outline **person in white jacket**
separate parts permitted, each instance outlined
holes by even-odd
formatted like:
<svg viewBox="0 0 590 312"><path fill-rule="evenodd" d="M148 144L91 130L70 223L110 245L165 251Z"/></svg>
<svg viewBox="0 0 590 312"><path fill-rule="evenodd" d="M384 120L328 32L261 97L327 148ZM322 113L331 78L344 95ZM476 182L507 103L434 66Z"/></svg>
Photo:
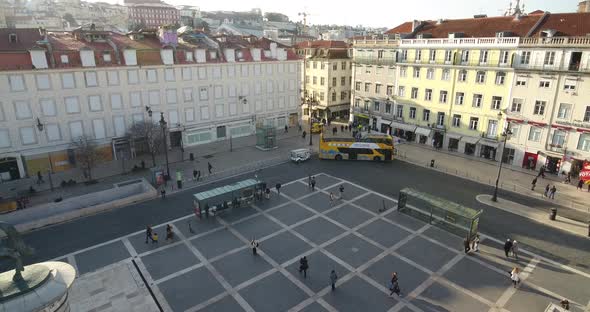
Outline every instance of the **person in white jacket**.
<svg viewBox="0 0 590 312"><path fill-rule="evenodd" d="M510 277L512 281L514 287L515 289L520 282L520 278L519 273L520 272L519 268L515 267L514 267L510 273Z"/></svg>

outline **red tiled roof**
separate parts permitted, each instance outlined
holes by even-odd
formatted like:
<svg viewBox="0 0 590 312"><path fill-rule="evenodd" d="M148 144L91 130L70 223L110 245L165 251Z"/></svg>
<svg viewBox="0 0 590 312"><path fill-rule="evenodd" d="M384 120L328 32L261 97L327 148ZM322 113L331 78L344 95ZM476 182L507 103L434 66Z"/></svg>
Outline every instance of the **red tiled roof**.
<svg viewBox="0 0 590 312"><path fill-rule="evenodd" d="M387 31L386 34L396 34L411 33L412 31L412 22L405 22Z"/></svg>
<svg viewBox="0 0 590 312"><path fill-rule="evenodd" d="M128 48L139 50L150 49L160 49L161 45L159 39L155 36L145 35L143 39L138 40L134 40L124 35L121 35L113 33L111 35L111 40L120 50Z"/></svg>
<svg viewBox="0 0 590 312"><path fill-rule="evenodd" d="M84 48L88 48L99 51L106 50L113 50L109 44L105 42L89 42L77 39L72 36L71 33L49 33L48 39L54 51L60 51L74 50L78 51Z"/></svg>
<svg viewBox="0 0 590 312"><path fill-rule="evenodd" d="M555 14L549 14L537 28L533 33L531 37L538 37L543 30L553 29L557 31L556 36L587 36L590 32L590 13L557 13Z"/></svg>
<svg viewBox="0 0 590 312"><path fill-rule="evenodd" d="M308 41L297 43L294 48L300 48L298 49L305 48L348 48L349 46L346 42L342 41L330 40L317 40L313 41Z"/></svg>
<svg viewBox="0 0 590 312"><path fill-rule="evenodd" d="M539 15L526 15L516 19L512 16L489 17L448 20L444 20L439 24L435 21L423 21L423 25L416 32L416 34L429 34L434 38L447 38L449 33L463 33L465 37L495 37L497 32L510 32L517 36L524 37L533 27L537 22L541 16ZM389 34L407 32L409 23L411 29L411 22L407 22L388 31Z"/></svg>
<svg viewBox="0 0 590 312"><path fill-rule="evenodd" d="M44 39L40 34L38 29L18 29L2 28L0 31L0 51L24 51L29 49L35 46L37 41ZM17 42L13 43L9 42L9 34L13 34L13 33L17 35Z"/></svg>

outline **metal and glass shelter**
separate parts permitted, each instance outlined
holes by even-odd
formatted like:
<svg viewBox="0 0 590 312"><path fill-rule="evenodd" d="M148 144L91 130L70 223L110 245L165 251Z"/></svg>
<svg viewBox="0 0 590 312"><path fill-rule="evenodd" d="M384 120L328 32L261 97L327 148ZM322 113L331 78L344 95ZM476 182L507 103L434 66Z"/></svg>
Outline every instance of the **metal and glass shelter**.
<svg viewBox="0 0 590 312"><path fill-rule="evenodd" d="M200 212L207 207L211 208L215 207L219 208L236 200L242 201L253 197L256 190L262 187L263 182L256 179L249 179L241 181L235 183L194 194L193 197L194 208Z"/></svg>
<svg viewBox="0 0 590 312"><path fill-rule="evenodd" d="M276 129L274 125L260 125L262 124L256 126L256 147L261 150L269 150L277 148L276 133Z"/></svg>
<svg viewBox="0 0 590 312"><path fill-rule="evenodd" d="M431 224L435 224L447 229L452 232L457 232L465 236L469 241L477 234L478 230L479 219L483 211L464 206L455 202L410 188L404 188L399 192L398 211L405 213L424 220ZM409 198L413 198L419 202L415 203L421 207L411 206L407 204Z"/></svg>

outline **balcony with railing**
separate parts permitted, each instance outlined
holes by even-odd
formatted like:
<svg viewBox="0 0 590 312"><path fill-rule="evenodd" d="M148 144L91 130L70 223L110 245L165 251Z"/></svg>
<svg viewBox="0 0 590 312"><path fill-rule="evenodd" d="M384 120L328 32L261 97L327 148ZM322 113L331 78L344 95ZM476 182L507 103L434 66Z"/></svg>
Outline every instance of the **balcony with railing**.
<svg viewBox="0 0 590 312"><path fill-rule="evenodd" d="M489 61L471 60L465 61L461 60L459 56L458 56L453 59L449 60L443 57L437 58L433 60L428 58L424 58L420 60L402 59L400 58L397 62L398 64L422 66L423 65L439 65L456 66L479 67L508 68L512 67L510 63L496 60L494 61Z"/></svg>
<svg viewBox="0 0 590 312"><path fill-rule="evenodd" d="M563 153L565 150L564 146L563 145L550 143L551 144L547 144L546 148L547 150L559 153Z"/></svg>
<svg viewBox="0 0 590 312"><path fill-rule="evenodd" d="M356 48L368 48L387 47L389 48L393 47L397 47L399 43L399 40L395 39L390 39L386 37L382 38L365 37L361 39L357 39L353 40L353 46Z"/></svg>
<svg viewBox="0 0 590 312"><path fill-rule="evenodd" d="M421 46L428 47L440 47L457 46L461 47L476 46L488 46L500 48L503 47L516 47L521 39L518 37L488 37L484 38L441 38L419 39L401 39L399 45L401 48L406 47L417 47Z"/></svg>
<svg viewBox="0 0 590 312"><path fill-rule="evenodd" d="M590 63L583 66L579 63L565 64L561 66L559 64L555 64L533 63L523 64L519 62L515 61L512 67L515 69L525 70L544 71L553 71L576 72L586 72L586 73L590 72Z"/></svg>
<svg viewBox="0 0 590 312"><path fill-rule="evenodd" d="M534 37L532 38L521 38L519 43L519 47L537 47L541 46L550 47L583 47L587 48L590 47L590 37Z"/></svg>
<svg viewBox="0 0 590 312"><path fill-rule="evenodd" d="M376 65L391 66L396 64L396 59L392 57L381 58L377 57L360 57L362 56L356 57L356 56L353 58L353 62L357 64L374 65Z"/></svg>

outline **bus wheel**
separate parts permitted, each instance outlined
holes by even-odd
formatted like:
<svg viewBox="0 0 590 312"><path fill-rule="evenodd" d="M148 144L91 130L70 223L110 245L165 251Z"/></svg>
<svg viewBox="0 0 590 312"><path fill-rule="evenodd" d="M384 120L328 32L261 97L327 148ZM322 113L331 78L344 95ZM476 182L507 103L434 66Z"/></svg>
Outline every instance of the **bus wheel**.
<svg viewBox="0 0 590 312"><path fill-rule="evenodd" d="M382 159L378 156L376 156L372 159L375 161L379 161Z"/></svg>
<svg viewBox="0 0 590 312"><path fill-rule="evenodd" d="M335 158L335 160L342 160L342 156L340 155L336 155Z"/></svg>

